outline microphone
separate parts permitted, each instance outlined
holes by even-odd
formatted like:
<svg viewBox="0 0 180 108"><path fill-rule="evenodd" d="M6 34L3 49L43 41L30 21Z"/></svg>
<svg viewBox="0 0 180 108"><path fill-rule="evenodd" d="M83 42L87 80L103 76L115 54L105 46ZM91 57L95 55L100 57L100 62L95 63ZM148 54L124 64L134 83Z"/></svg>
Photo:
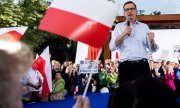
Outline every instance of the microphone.
<svg viewBox="0 0 180 108"><path fill-rule="evenodd" d="M127 17L126 21L127 19L127 26L130 26L130 17ZM130 36L130 34L127 35Z"/></svg>

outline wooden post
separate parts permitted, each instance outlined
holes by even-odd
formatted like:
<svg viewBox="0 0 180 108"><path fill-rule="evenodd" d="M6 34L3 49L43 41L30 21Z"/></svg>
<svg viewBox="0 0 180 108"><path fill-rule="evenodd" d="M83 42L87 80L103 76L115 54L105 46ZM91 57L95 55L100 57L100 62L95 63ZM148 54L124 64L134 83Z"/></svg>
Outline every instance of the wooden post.
<svg viewBox="0 0 180 108"><path fill-rule="evenodd" d="M111 52L109 48L109 44L111 37L111 32L109 32L107 39L104 46L104 60L112 58L111 57Z"/></svg>

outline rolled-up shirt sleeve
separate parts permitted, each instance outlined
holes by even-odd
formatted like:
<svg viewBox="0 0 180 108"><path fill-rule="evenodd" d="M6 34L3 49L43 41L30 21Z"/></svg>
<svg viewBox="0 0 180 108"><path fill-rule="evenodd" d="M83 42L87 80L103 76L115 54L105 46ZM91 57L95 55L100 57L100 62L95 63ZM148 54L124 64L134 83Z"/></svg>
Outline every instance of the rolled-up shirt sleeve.
<svg viewBox="0 0 180 108"><path fill-rule="evenodd" d="M114 31L111 32L111 40L109 44L109 47L111 51L113 51L117 49L119 49L117 48L121 45L116 46L115 42L118 37L120 34L120 29L119 31L120 27L119 29L119 24L117 24L114 30Z"/></svg>
<svg viewBox="0 0 180 108"><path fill-rule="evenodd" d="M117 49L116 44L115 43L116 39L114 35L114 31L112 31L111 34L111 40L109 44L109 47L111 51L113 51Z"/></svg>

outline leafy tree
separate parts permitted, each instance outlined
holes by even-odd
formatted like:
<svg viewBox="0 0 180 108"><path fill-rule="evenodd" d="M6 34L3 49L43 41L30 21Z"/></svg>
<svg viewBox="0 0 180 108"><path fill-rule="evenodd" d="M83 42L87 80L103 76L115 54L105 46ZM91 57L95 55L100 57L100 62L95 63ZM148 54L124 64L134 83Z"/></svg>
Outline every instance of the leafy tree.
<svg viewBox="0 0 180 108"><path fill-rule="evenodd" d="M145 10L138 10L138 15L144 15Z"/></svg>
<svg viewBox="0 0 180 108"><path fill-rule="evenodd" d="M1 0L0 3L0 27L4 27L21 26L28 26L28 29L24 35L22 41L23 41L29 44L36 54L37 53L41 53L45 47L49 45L50 47L50 52L52 56L52 59L55 59L61 61L61 62L67 59L74 60L75 57L74 56L70 57L67 57L68 53L67 51L71 50L71 54L74 55L75 55L76 47L76 42L71 41L68 39L46 32L39 30L38 31L38 26L44 15L51 0L15 0L17 1L11 0ZM71 45L68 49L67 44L70 43L71 43Z"/></svg>
<svg viewBox="0 0 180 108"><path fill-rule="evenodd" d="M153 14L156 15L160 15L162 13L159 11L154 11Z"/></svg>

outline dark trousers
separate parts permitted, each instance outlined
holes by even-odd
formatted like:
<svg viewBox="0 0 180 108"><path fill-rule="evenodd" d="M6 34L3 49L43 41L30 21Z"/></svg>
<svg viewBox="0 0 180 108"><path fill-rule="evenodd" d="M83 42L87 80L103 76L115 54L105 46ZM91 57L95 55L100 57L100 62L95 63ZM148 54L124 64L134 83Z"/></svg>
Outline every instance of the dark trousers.
<svg viewBox="0 0 180 108"><path fill-rule="evenodd" d="M148 60L144 59L140 60L134 61L126 61L120 62L118 70L119 72L119 85L127 81L130 81L142 76L150 76L151 74L150 75L150 70Z"/></svg>

